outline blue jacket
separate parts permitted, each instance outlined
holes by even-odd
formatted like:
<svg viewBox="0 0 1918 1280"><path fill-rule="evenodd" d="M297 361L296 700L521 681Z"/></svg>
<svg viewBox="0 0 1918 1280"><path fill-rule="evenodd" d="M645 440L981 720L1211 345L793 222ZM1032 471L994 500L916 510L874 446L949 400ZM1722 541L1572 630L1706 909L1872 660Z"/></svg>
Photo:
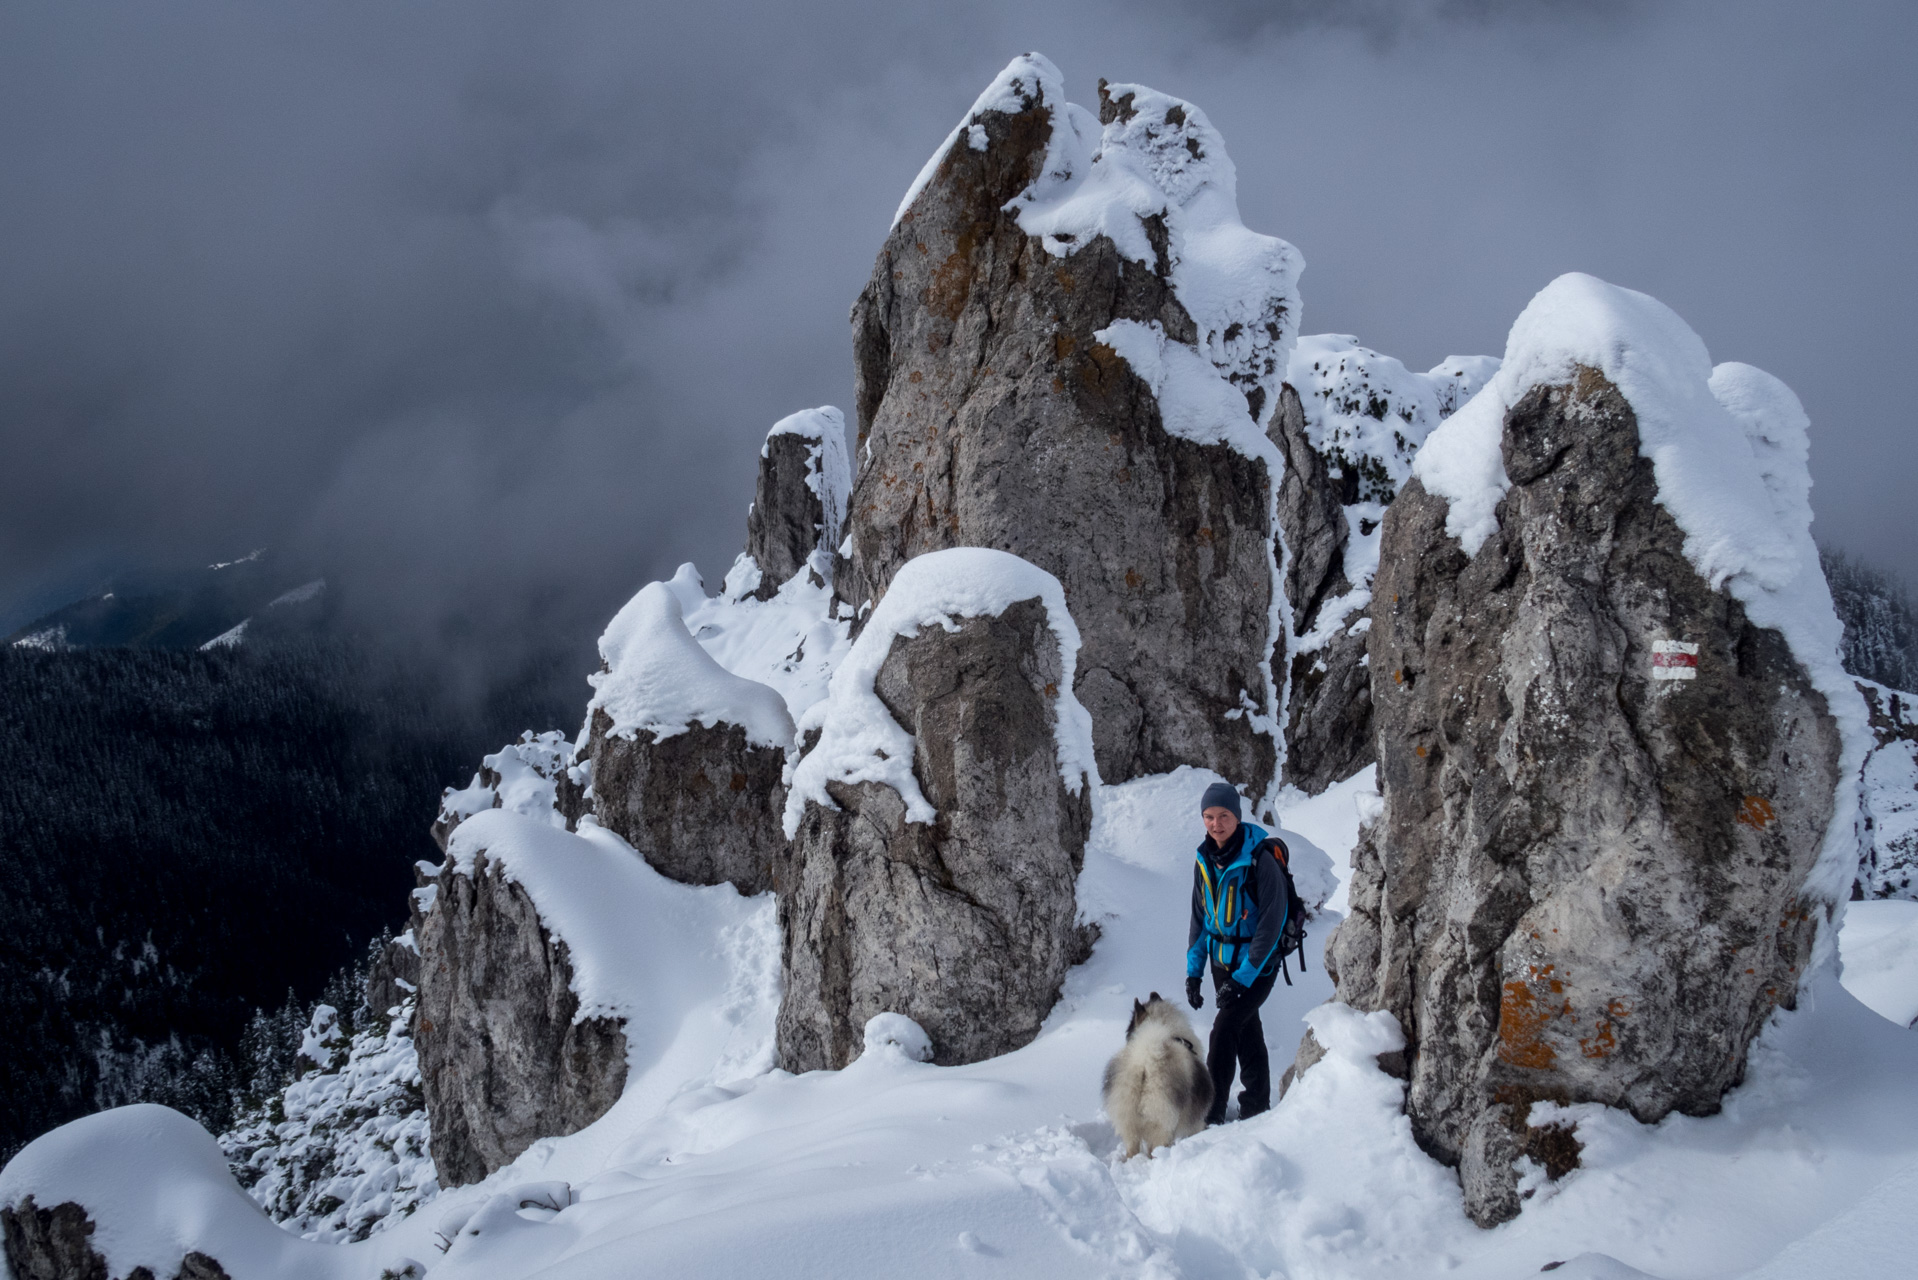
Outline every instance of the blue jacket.
<svg viewBox="0 0 1918 1280"><path fill-rule="evenodd" d="M1196 850L1187 960L1187 976L1200 976L1208 960L1227 970L1234 981L1248 988L1265 972L1274 956L1290 904L1278 862L1269 851L1258 851L1270 834L1256 824L1242 823L1222 850L1208 836Z"/></svg>

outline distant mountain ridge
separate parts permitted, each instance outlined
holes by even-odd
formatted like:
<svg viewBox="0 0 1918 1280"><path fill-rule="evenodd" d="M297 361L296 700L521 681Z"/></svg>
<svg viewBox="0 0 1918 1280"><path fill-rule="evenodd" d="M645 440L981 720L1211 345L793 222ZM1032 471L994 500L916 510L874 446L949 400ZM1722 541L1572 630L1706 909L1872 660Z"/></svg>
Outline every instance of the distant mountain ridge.
<svg viewBox="0 0 1918 1280"><path fill-rule="evenodd" d="M117 575L98 592L45 613L3 638L7 646L35 649L139 648L185 650L220 642L244 626L257 635L267 617L274 631L298 633L310 630L325 614L324 580L311 567L286 563L262 549L235 560L192 569Z"/></svg>

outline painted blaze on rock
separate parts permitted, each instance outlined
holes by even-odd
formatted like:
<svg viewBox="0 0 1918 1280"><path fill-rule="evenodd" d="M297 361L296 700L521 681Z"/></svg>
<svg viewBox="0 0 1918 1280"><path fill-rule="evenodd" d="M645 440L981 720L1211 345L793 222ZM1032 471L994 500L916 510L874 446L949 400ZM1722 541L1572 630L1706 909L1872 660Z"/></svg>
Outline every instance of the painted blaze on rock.
<svg viewBox="0 0 1918 1280"><path fill-rule="evenodd" d="M1568 1168L1569 1133L1528 1125L1534 1101L1602 1101L1650 1123L1673 1111L1707 1115L1743 1076L1749 1044L1775 1006L1792 1006L1819 915L1801 896L1833 814L1841 742L1829 709L1779 632L1754 625L1729 591L1712 589L1683 555L1684 535L1662 504L1632 406L1600 372L1580 366L1568 382L1531 388L1504 414L1501 450L1511 486L1498 507L1498 526L1470 558L1446 531L1447 504L1414 479L1387 511L1369 642L1385 814L1355 849L1352 912L1327 949L1340 1001L1395 1013L1407 1031L1408 1111L1422 1145L1460 1168L1468 1212L1485 1226L1518 1213L1514 1159L1525 1153L1550 1169ZM1693 658L1687 680L1662 679L1661 654ZM1308 1036L1300 1067L1317 1056Z"/></svg>
<svg viewBox="0 0 1918 1280"><path fill-rule="evenodd" d="M1292 333L1289 245L1256 236L1280 262L1252 314L1212 332L1187 309L1176 284L1201 256L1180 231L1181 203L1229 200L1229 161L1197 109L1168 99L1148 121L1134 110L1147 91L1102 96L1100 120L1057 96L1057 71L1038 57L1018 60L962 127L890 233L853 312L861 462L851 501L851 558L835 589L854 609L883 597L896 571L918 554L962 545L1010 550L1058 577L1087 638L1073 689L1092 714L1100 771L1108 783L1197 763L1261 790L1275 771L1274 743L1244 711L1269 705L1273 574L1268 476L1264 464L1226 444L1207 444L1169 433L1154 391L1098 334L1117 321L1159 326L1167 340L1209 353L1251 435L1272 407ZM1142 175L1135 189L1158 213L1118 208L1108 224L1150 257L1140 262L1104 233L1027 234L1014 207L1023 194L1087 177L1101 122L1110 126L1100 167Z"/></svg>

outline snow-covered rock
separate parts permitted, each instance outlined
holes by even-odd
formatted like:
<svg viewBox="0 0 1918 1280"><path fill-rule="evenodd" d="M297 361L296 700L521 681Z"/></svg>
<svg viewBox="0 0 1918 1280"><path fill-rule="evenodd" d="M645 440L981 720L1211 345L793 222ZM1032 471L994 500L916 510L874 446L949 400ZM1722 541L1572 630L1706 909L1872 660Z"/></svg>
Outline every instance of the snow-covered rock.
<svg viewBox="0 0 1918 1280"><path fill-rule="evenodd" d="M1915 695L1862 680L1858 684L1868 708L1873 743L1863 768L1862 812L1865 837L1856 890L1861 897L1918 899L1918 707L1914 707Z"/></svg>
<svg viewBox="0 0 1918 1280"><path fill-rule="evenodd" d="M1861 1003L1900 1026L1918 1027L1918 902L1896 899L1852 902L1847 906L1841 940L1844 985Z"/></svg>
<svg viewBox="0 0 1918 1280"><path fill-rule="evenodd" d="M792 414L773 425L762 448L755 497L748 516L747 546L728 578L758 576L758 582L745 592L762 601L772 599L784 584L804 572L821 588L831 583L835 550L839 544L851 486L851 473L845 446L843 413L835 407L825 406Z"/></svg>
<svg viewBox="0 0 1918 1280"><path fill-rule="evenodd" d="M1352 775L1374 760L1366 634L1384 510L1410 475L1411 458L1432 430L1481 388L1499 368L1498 359L1454 355L1426 374L1412 373L1395 359L1364 347L1349 335L1302 336L1290 359L1287 388L1267 431L1288 462L1280 498L1279 525L1289 552L1285 583L1292 618L1283 782L1313 795Z"/></svg>
<svg viewBox="0 0 1918 1280"><path fill-rule="evenodd" d="M899 568L922 553L963 545L1007 549L1065 583L1085 637L1074 692L1092 714L1101 773L1116 780L1193 763L1215 768L1263 795L1275 769L1273 648L1283 630L1271 520L1279 459L1260 428L1275 402L1296 329L1298 255L1287 243L1246 230L1237 216L1234 169L1217 133L1195 106L1137 86L1107 86L1098 117L1065 100L1057 69L1038 54L1016 59L986 91L912 186L854 310L860 455L850 514L850 563L835 587L854 610L882 600Z"/></svg>
<svg viewBox="0 0 1918 1280"><path fill-rule="evenodd" d="M1389 503L1410 476L1412 459L1435 426L1471 398L1496 372L1500 361L1489 357L1452 357L1426 374L1411 372L1399 360L1364 347L1352 335L1320 334L1300 337L1291 357L1286 378L1300 394L1307 440L1326 462L1343 503Z"/></svg>
<svg viewBox="0 0 1918 1280"><path fill-rule="evenodd" d="M1055 1001L1066 972L1087 950L1073 897L1097 785L1089 718L1070 690L1080 639L1056 579L1006 552L966 548L926 554L902 567L835 676L830 697L817 709L818 740L795 767L785 824L794 841L775 867L785 951L779 1042L781 1064L794 1071L843 1066L859 1054L868 1020L885 1013L904 1014L930 1034L934 1061L959 1064L993 1056L1030 1041Z"/></svg>
<svg viewBox="0 0 1918 1280"><path fill-rule="evenodd" d="M1804 415L1782 383L1746 366L1711 366L1701 341L1660 303L1585 277L1564 277L1540 293L1515 325L1500 374L1431 436L1386 517L1369 644L1384 812L1355 852L1351 908L1327 955L1345 1003L1394 1013L1409 1036L1409 1112L1426 1148L1460 1165L1468 1213L1487 1225L1518 1213L1518 1159L1546 1140L1525 1119L1534 1100L1605 1102L1652 1122L1670 1113L1709 1114L1744 1073L1748 1048L1774 1009L1793 1007L1856 863L1857 776L1866 743L1862 702L1837 663L1838 626L1809 535Z"/></svg>
<svg viewBox="0 0 1918 1280"><path fill-rule="evenodd" d="M443 852L454 829L473 814L490 809L501 808L560 826L567 824L560 810L557 793L573 754L573 746L559 730L536 734L525 730L518 741L482 758L481 768L464 789L446 788L431 833Z"/></svg>
<svg viewBox="0 0 1918 1280"><path fill-rule="evenodd" d="M592 811L602 825L628 841L665 875L692 884L734 883L747 893L760 892L770 883L770 859L780 842L781 776L795 729L784 698L774 687L730 673L695 640L684 622L682 600L671 583L652 583L618 613L599 643L605 670L589 678L595 687L577 765L591 767Z"/></svg>

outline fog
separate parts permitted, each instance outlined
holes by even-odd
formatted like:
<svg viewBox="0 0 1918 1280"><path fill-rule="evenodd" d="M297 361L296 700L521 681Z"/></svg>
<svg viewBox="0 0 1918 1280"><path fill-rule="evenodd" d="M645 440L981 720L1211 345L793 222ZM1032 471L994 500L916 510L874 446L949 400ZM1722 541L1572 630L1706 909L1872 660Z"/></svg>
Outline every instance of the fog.
<svg viewBox="0 0 1918 1280"><path fill-rule="evenodd" d="M1034 4L837 3L323 3L283 6L180 0L166 5L15 3L0 14L0 630L10 630L119 567L222 561L261 545L324 567L362 615L391 632L431 637L456 624L504 654L541 636L586 637L634 588L691 558L714 586L739 547L763 431L794 408L851 401L848 313L908 182L983 86L1012 55L1037 48L1061 66L1076 101L1092 101L1098 77L1146 83L1197 102L1223 133L1238 168L1244 221L1301 248L1305 332L1344 331L1421 369L1452 353L1497 352L1529 296L1559 273L1578 269L1660 297L1699 330L1715 358L1754 362L1792 384L1811 413L1818 537L1902 575L1918 548L1905 503L1918 452L1896 371L1913 348L1916 10L1901 4L1666 3Z"/></svg>

